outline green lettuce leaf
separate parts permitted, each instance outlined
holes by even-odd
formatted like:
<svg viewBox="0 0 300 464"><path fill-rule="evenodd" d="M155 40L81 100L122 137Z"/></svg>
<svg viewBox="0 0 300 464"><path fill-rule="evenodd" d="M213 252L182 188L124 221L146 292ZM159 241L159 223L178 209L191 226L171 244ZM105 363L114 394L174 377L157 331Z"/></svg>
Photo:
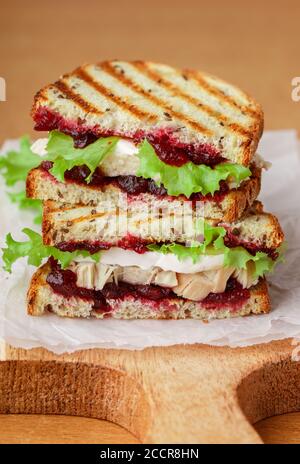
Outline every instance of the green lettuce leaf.
<svg viewBox="0 0 300 464"><path fill-rule="evenodd" d="M272 260L266 253L262 252L257 252L254 256L248 252L245 248L240 246L233 248L226 248L224 258L224 263L225 267L233 267L237 269L246 269L249 262L252 261L254 265L254 270L253 277L260 277L264 275L269 272L273 271L276 261Z"/></svg>
<svg viewBox="0 0 300 464"><path fill-rule="evenodd" d="M195 264L204 253L210 254L215 254L225 249L223 237L226 235L226 231L223 227L213 226L206 222L201 218L198 222L196 235L203 235L203 242L194 241L187 246L175 243L158 245L156 244L152 244L148 245L148 249L152 251L157 251L164 254L171 253L175 254L180 260L191 258Z"/></svg>
<svg viewBox="0 0 300 464"><path fill-rule="evenodd" d="M225 252L224 261L224 265L228 267L232 267L240 269L246 269L248 261L252 261L254 264L254 277L258 277L262 276L267 273L273 272L275 265L278 264L284 260L284 253L287 246L286 242L283 242L277 249L278 256L276 260L271 259L266 253L262 252L257 252L254 256L251 254L244 248L240 246L232 248L226 247Z"/></svg>
<svg viewBox="0 0 300 464"><path fill-rule="evenodd" d="M231 248L224 247L223 249L218 248L218 253L215 247L208 247L204 253L202 246L194 246L188 247L183 245L172 243L173 244L153 245L148 245L148 249L152 251L156 251L164 254L171 253L175 254L180 261L183 261L190 258L194 264L201 259L204 254L212 254L224 253L224 266L229 267L233 267L236 269L245 269L248 262L251 261L254 263L254 277L259 277L265 275L265 273L273 271L275 265L278 261L273 261L265 252L258 252L253 256L245 249L241 247Z"/></svg>
<svg viewBox="0 0 300 464"><path fill-rule="evenodd" d="M59 181L64 182L64 174L66 170L69 170L76 166L87 165L91 172L85 181L89 182L92 175L98 166L111 151L119 140L119 137L109 137L101 138L90 144L84 148L75 148L72 137L55 130L50 132L46 149L47 151L46 159L53 162L53 166L50 171L53 176Z"/></svg>
<svg viewBox="0 0 300 464"><path fill-rule="evenodd" d="M10 198L13 203L17 203L20 209L27 209L34 210L36 211L36 215L34 219L34 223L37 224L41 224L42 222L42 211L43 213L42 201L38 199L27 198L26 196L26 192L24 190L16 193L12 192L8 192L8 194Z"/></svg>
<svg viewBox="0 0 300 464"><path fill-rule="evenodd" d="M277 251L279 255L276 261L272 260L265 252L258 252L254 255L250 254L246 249L240 246L232 248L225 246L223 237L226 235L226 230L222 227L214 227L204 222L203 227L203 234L204 238L202 243L195 242L187 246L175 243L158 245L153 243L147 247L150 251L160 252L164 254L173 253L181 261L191 259L194 264L200 260L203 255L220 254L224 254L224 266L228 267L232 267L236 269L246 269L248 262L252 261L254 265L254 277L260 277L273 270L275 266L278 262L282 261L285 244L282 244Z"/></svg>
<svg viewBox="0 0 300 464"><path fill-rule="evenodd" d="M187 259L191 259L194 264L200 259L203 254L200 246L190 246L190 247L183 245L175 243L168 244L164 244L160 245L156 244L151 244L146 247L151 251L158 252L164 254L173 253L181 262Z"/></svg>
<svg viewBox="0 0 300 464"><path fill-rule="evenodd" d="M41 157L31 151L29 138L27 136L23 136L20 140L20 146L19 150L12 150L1 156L0 157L0 170L5 180L6 186L11 186L15 185L19 181L25 181L28 173L30 170L40 165L41 161Z"/></svg>
<svg viewBox="0 0 300 464"><path fill-rule="evenodd" d="M96 262L98 262L100 258L100 253L91 254L87 251L81 250L70 252L61 251L53 246L48 246L44 245L40 234L26 227L22 232L27 235L28 239L27 241L21 242L15 241L9 233L6 237L6 242L7 248L2 249L3 253L2 257L4 264L4 269L9 272L11 272L12 265L17 259L28 256L28 264L36 266L39 266L44 258L54 257L64 269L76 258L80 256L85 257L89 256Z"/></svg>
<svg viewBox="0 0 300 464"><path fill-rule="evenodd" d="M223 249L224 245L224 241L223 238L226 234L226 230L222 227L217 226L213 226L206 222L205 222L203 218L201 218L200 222L203 233L204 239L200 246L201 246L203 253L204 253L210 245L214 245L213 246L215 250Z"/></svg>
<svg viewBox="0 0 300 464"><path fill-rule="evenodd" d="M0 171L4 178L7 186L13 186L18 182L23 182L23 190L16 192L7 192L12 202L17 203L20 209L32 209L38 211L33 223L40 224L42 221L42 204L41 200L26 198L24 181L25 181L28 173L31 169L37 167L41 161L41 157L33 153L30 148L30 142L28 136L23 136L20 140L20 145L19 150L13 150L9 151L0 157Z"/></svg>
<svg viewBox="0 0 300 464"><path fill-rule="evenodd" d="M156 154L154 149L148 141L144 140L140 145L138 155L140 159L140 166L137 175L147 179L150 178L155 180L159 186L161 183L167 190L169 195L176 196L183 194L187 197L190 197L192 193L202 193L203 195L212 194L219 189L220 181L232 178L239 184L245 179L251 175L250 169L242 165L227 163L223 163L219 164L213 168L205 165L196 165L190 161L180 167L171 166L161 161Z"/></svg>

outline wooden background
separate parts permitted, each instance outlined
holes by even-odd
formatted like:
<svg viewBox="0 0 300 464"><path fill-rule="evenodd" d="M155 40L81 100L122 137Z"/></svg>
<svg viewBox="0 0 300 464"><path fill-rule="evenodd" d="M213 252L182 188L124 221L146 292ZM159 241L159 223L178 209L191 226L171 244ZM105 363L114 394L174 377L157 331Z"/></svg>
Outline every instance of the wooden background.
<svg viewBox="0 0 300 464"><path fill-rule="evenodd" d="M72 0L15 1L1 2L0 23L0 76L5 78L7 87L7 102L0 102L0 143L7 138L17 137L25 133L33 134L31 120L29 114L34 94L40 87L80 64L111 58L133 59L138 58L169 63L173 65L203 69L239 85L261 102L264 108L267 129L292 128L300 129L300 104L291 100L291 79L300 75L300 42L299 35L300 2L296 0L269 2L253 0L249 3L233 0L211 2L191 0L153 0L149 2L134 0L120 1ZM0 416L0 442L78 442L127 443L136 441L129 433L114 425L91 419L61 417L11 416ZM269 419L256 426L266 442L300 442L300 413Z"/></svg>
<svg viewBox="0 0 300 464"><path fill-rule="evenodd" d="M134 0L121 1L83 0L47 0L39 1L5 0L1 2L0 25L0 75L7 81L7 103L0 103L0 141L9 136L14 137L31 131L32 125L29 113L34 93L43 85L54 80L61 74L83 63L112 58L134 59L139 58L165 62L173 65L203 69L236 83L252 94L264 105L266 119L266 128L300 128L299 105L291 100L291 79L300 75L299 53L300 49L299 29L300 5L299 0L278 0L274 2L227 0L217 0L213 2L197 0L153 0L149 2Z"/></svg>

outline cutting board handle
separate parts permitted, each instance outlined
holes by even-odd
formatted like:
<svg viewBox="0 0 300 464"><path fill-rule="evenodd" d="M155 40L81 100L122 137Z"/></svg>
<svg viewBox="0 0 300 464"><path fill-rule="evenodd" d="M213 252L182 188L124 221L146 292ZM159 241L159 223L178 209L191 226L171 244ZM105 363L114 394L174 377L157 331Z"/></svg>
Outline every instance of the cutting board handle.
<svg viewBox="0 0 300 464"><path fill-rule="evenodd" d="M201 345L154 348L141 351L111 350L88 350L69 355L57 356L45 350L37 349L28 351L6 347L6 361L0 361L0 413L45 414L62 414L104 419L117 423L131 432L143 443L263 443L251 424L268 416L300 410L300 363L292 361L290 340L241 349L217 348Z"/></svg>

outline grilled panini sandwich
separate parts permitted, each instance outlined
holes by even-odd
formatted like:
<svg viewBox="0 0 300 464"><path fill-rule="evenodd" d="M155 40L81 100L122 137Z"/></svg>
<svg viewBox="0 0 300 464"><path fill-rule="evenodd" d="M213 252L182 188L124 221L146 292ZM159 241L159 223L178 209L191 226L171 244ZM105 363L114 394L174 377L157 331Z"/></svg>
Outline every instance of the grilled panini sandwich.
<svg viewBox="0 0 300 464"><path fill-rule="evenodd" d="M259 105L239 89L205 73L177 69L154 63L111 61L79 68L38 92L36 96L32 112L36 130L61 131L60 141L57 132L50 139L38 140L31 149L42 156L47 156L47 143L55 149L60 149L64 143L62 133L72 136L68 142L82 148L108 136L118 136L117 142L103 157L98 165L86 166L83 157L77 165L69 164L70 169L56 169L56 164L67 161L65 154L53 153L54 166L48 161L30 173L27 184L27 196L34 198L92 205L108 199L115 204L126 199L148 206L173 201L201 201L205 203L204 216L212 219L230 221L237 220L259 195L262 163L255 154L258 142L263 130L263 114Z"/></svg>
<svg viewBox="0 0 300 464"><path fill-rule="evenodd" d="M28 253L30 264L42 264L33 277L28 293L28 313L37 316L50 312L67 317L85 317L129 319L205 319L235 317L269 312L270 303L265 275L272 270L281 257L284 236L276 217L263 211L263 205L256 200L260 190L262 169L268 166L256 152L263 129L263 114L260 106L253 99L236 87L206 73L188 70L179 70L165 65L139 61L109 61L80 67L39 91L36 95L32 111L36 131L49 131L48 137L38 139L31 147L38 161L27 177L27 197L43 200L44 207L42 237L27 229L28 242L15 242L10 236L4 258L8 269L15 259Z"/></svg>
<svg viewBox="0 0 300 464"><path fill-rule="evenodd" d="M197 233L197 217L191 214L183 215L181 211L170 216L166 213L161 215L159 210L152 212L142 209L127 209L126 211L111 209L102 210L101 204L95 207L79 206L70 209L70 205L57 202L48 201L44 203L43 232L44 243L66 251L72 251L86 248L95 252L113 247L120 247L124 249L132 249L141 253L147 251L147 245L176 243L188 246L194 240L199 240ZM243 246L250 251L266 251L269 255L273 254L283 241L283 234L278 221L274 215L262 211L262 204L256 201L252 208L238 221L232 223L220 222L213 225L221 227L225 230L224 239L225 244L231 247ZM199 236L204 232L199 228Z"/></svg>
<svg viewBox="0 0 300 464"><path fill-rule="evenodd" d="M93 176L93 180L88 184L82 179L74 181L70 179L71 175L68 173L64 182L60 182L49 173L48 165L44 162L44 165L34 169L29 174L27 180L27 196L34 199L60 201L74 205L78 204L90 206L94 206L109 202L115 207L124 206L129 202L132 208L155 209L173 207L179 210L183 209L185 204L190 201L195 205L197 202L202 204L202 215L206 218L211 220L232 222L241 217L254 202L260 191L262 167L253 163L250 167L252 176L241 182L239 186L231 186L224 181L220 185L218 191L204 195L197 193L193 194L188 198L184 195L174 196L168 195L167 191L162 185L158 186L154 180L150 180L131 175L109 176ZM86 178L87 174L82 167L81 174Z"/></svg>
<svg viewBox="0 0 300 464"><path fill-rule="evenodd" d="M94 317L100 319L110 317L118 319L184 319L188 318L208 320L267 313L271 309L266 280L262 278L254 285L249 288L243 288L235 278L226 281L226 286L212 283L209 272L198 273L192 276L184 274L178 277L173 287L163 287L156 284L139 284L131 277L138 272L136 268L128 268L129 278L130 283L118 280L115 284L113 271L109 280L101 290L95 290L93 286L74 291L74 287L79 288L76 282L78 270L78 266L74 263L72 270L60 271L61 281L56 285L58 272L52 265L48 263L39 268L33 277L28 294L28 313L37 317L50 312L63 317ZM99 272L98 268L83 271L95 274ZM196 288L202 288L202 295ZM220 276L215 272L216 281ZM63 281L65 290L61 291ZM86 270L90 264L85 264ZM84 279L82 285L87 285ZM209 289L215 290L213 294Z"/></svg>
<svg viewBox="0 0 300 464"><path fill-rule="evenodd" d="M28 294L28 313L37 316L50 311L60 316L129 319L183 319L188 318L201 319L224 318L266 313L270 310L270 302L264 273L273 268L280 255L280 247L283 240L283 233L277 220L273 215L262 212L262 205L257 202L238 223L219 223L217 227L208 225L203 236L212 232L216 239L204 249L201 244L190 247L186 242L186 235L149 237L106 235L105 227L101 228L101 234L95 235L94 224L101 215L96 209L90 215L86 207L67 209L60 203L47 202L44 213L44 242L65 252L84 249L93 252L102 250L99 262L95 262L90 258L74 258L65 269L52 258L35 273ZM72 216L79 211L87 213L86 219ZM216 244L222 236L222 243Z"/></svg>
<svg viewBox="0 0 300 464"><path fill-rule="evenodd" d="M193 162L214 165L223 159L248 166L256 150L258 142L263 130L263 114L260 106L251 98L236 87L206 73L175 69L169 66L141 61L130 62L118 61L112 61L89 65L85 65L62 77L56 82L45 87L37 93L32 111L36 130L51 130L56 129L73 136L79 146L104 135L116 135L138 141L147 138L163 161L173 163L177 166L189 160Z"/></svg>

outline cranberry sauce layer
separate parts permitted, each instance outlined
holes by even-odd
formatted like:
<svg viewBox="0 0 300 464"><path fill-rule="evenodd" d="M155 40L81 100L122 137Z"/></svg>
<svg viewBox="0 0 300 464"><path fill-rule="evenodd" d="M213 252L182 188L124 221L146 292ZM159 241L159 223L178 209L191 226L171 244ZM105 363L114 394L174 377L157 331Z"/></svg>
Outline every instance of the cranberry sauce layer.
<svg viewBox="0 0 300 464"><path fill-rule="evenodd" d="M93 254L103 250L107 250L113 247L118 247L127 250L132 250L140 254L150 251L147 246L153 243L151 240L142 239L129 234L115 243L103 241L65 241L55 244L56 247L62 251L72 252L78 250L86 250ZM239 246L241 246L247 250L250 254L254 255L258 252L265 252L274 262L279 256L277 249L269 248L253 243L240 240L232 240L231 234L227 234L224 238L224 242L227 247L232 248ZM170 242L164 242L164 244L170 244ZM163 245L163 243L158 243L158 245Z"/></svg>
<svg viewBox="0 0 300 464"><path fill-rule="evenodd" d="M47 277L47 282L55 292L67 298L76 297L86 300L91 301L95 310L107 313L111 312L111 308L107 302L107 300L123 299L127 297L133 297L137 299L150 300L159 304L170 299L184 300L176 295L170 288L165 288L154 285L134 285L123 282L119 282L117 286L115 283L107 283L102 290L95 290L78 287L76 283L77 278L75 273L70 270L62 270L58 263L54 259L49 259L51 270ZM226 307L232 310L236 310L245 304L250 297L250 293L248 289L243 289L236 279L232 278L228 280L225 292L217 294L210 293L206 298L201 301L201 304L207 309L217 310Z"/></svg>
<svg viewBox="0 0 300 464"><path fill-rule="evenodd" d="M89 187L101 189L108 185L113 185L121 189L125 193L133 197L142 194L151 194L156 196L159 198L167 197L171 200L176 200L180 199L185 200L189 200L194 202L201 201L208 201L221 202L229 191L228 185L225 181L221 180L219 190L214 193L214 195L208 194L205 196L200 193L193 193L190 198L186 198L183 194L178 197L171 197L163 186L158 186L153 179L146 179L132 175L125 175L113 177L106 177L101 174L101 171L98 167L93 174L89 183L88 184ZM65 172L65 180L79 185L87 185L86 178L90 175L90 170L86 165L74 167L70 170ZM44 170L49 172L52 166L52 161L43 161L40 167Z"/></svg>
<svg viewBox="0 0 300 464"><path fill-rule="evenodd" d="M209 144L188 144L180 142L176 137L176 133L174 131L166 130L160 130L150 134L142 134L135 138L143 140L145 137L153 147L157 155L164 163L178 167L190 161L197 165L203 164L211 166L218 164L224 160L220 153L216 148Z"/></svg>
<svg viewBox="0 0 300 464"><path fill-rule="evenodd" d="M254 255L258 252L263 252L267 254L271 259L275 261L279 257L279 253L277 248L271 248L255 243L244 240L239 236L240 234L239 230L235 228L230 229L226 226L226 235L224 238L224 242L227 247L232 248L239 246L243 247L253 255Z"/></svg>
<svg viewBox="0 0 300 464"><path fill-rule="evenodd" d="M48 275L46 280L53 290L55 292L67 298L76 297L81 298L85 300L93 300L93 309L99 310L105 312L109 312L110 308L106 301L106 300L101 291L97 291L76 286L76 281L77 279L76 274L69 270L62 270L59 265L58 266L54 260L49 260L51 267L51 271Z"/></svg>
<svg viewBox="0 0 300 464"><path fill-rule="evenodd" d="M201 305L207 309L213 310L226 308L230 308L230 310L237 310L243 306L247 301L250 297L250 293L249 289L244 289L240 283L234 278L230 278L227 283L225 292L221 293L210 293L205 299L201 301Z"/></svg>
<svg viewBox="0 0 300 464"><path fill-rule="evenodd" d="M217 149L212 145L207 143L193 144L180 142L176 136L176 131L173 129L162 129L156 130L150 133L142 131L134 133L121 133L116 130L111 130L103 131L99 126L89 127L84 120L78 119L77 121L71 120L67 120L58 113L46 107L40 107L34 112L35 129L41 131L50 131L56 129L73 137L75 146L81 148L95 141L97 138L114 135L129 138L135 142L140 142L146 138L154 148L159 158L167 164L175 166L181 166L189 161L195 164L204 164L213 166L225 160Z"/></svg>
<svg viewBox="0 0 300 464"><path fill-rule="evenodd" d="M71 241L61 242L55 245L57 249L58 248L62 251L72 252L78 250L85 250L92 254L96 253L103 250L107 250L113 247L118 247L127 250L132 250L137 253L142 254L150 250L146 247L152 242L128 234L128 235L119 240L117 243L113 244L109 242L101 241L76 241Z"/></svg>

